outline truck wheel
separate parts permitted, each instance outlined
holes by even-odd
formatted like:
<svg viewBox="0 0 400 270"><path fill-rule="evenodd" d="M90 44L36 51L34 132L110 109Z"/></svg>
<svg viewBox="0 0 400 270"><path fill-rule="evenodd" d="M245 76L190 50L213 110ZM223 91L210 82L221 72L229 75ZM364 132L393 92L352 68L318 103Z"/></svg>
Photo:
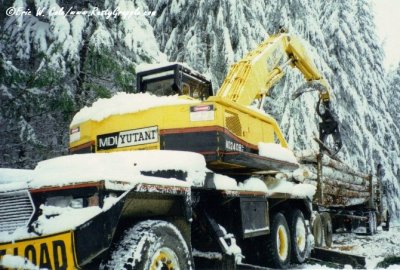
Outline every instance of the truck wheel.
<svg viewBox="0 0 400 270"><path fill-rule="evenodd" d="M332 225L332 221L329 213L325 212L324 212L320 214L321 218L323 231L324 241L326 247L331 247L332 245L332 238L333 234Z"/></svg>
<svg viewBox="0 0 400 270"><path fill-rule="evenodd" d="M307 228L304 216L302 212L298 208L290 213L289 218L290 231L291 241L292 261L299 264L303 263L306 259L308 254L307 253L308 248L307 235Z"/></svg>
<svg viewBox="0 0 400 270"><path fill-rule="evenodd" d="M321 247L323 243L323 233L321 217L319 213L315 213L314 219L312 221L312 230L314 238L314 243L315 247Z"/></svg>
<svg viewBox="0 0 400 270"><path fill-rule="evenodd" d="M377 219L377 215L375 211L373 213L373 230L375 235L377 232L377 221L378 223Z"/></svg>
<svg viewBox="0 0 400 270"><path fill-rule="evenodd" d="M141 270L163 269L167 270L176 269L191 269L191 254L183 237L177 228L170 223L158 220L152 220L139 223L132 228L127 230L124 237L116 249L112 254L111 260L106 264L106 269L118 269Z"/></svg>
<svg viewBox="0 0 400 270"><path fill-rule="evenodd" d="M284 269L288 267L290 262L291 247L290 238L290 234L287 222L283 214L282 213L278 213L273 216L272 221L271 229L270 233L267 238L267 253L268 253L266 257L268 266L280 269Z"/></svg>
<svg viewBox="0 0 400 270"><path fill-rule="evenodd" d="M366 222L366 233L369 235L374 235L376 232L376 215L374 211L369 211L368 214L368 220Z"/></svg>
<svg viewBox="0 0 400 270"><path fill-rule="evenodd" d="M390 216L388 210L386 213L386 220L384 225L382 225L382 230L387 231L389 231L390 225Z"/></svg>

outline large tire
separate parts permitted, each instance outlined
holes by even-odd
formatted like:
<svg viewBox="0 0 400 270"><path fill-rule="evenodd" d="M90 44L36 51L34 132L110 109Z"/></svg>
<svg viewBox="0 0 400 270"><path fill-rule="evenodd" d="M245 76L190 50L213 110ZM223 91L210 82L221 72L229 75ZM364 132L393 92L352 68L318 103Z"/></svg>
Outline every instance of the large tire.
<svg viewBox="0 0 400 270"><path fill-rule="evenodd" d="M290 261L291 254L290 233L286 219L282 213L277 213L273 216L272 220L270 233L267 238L267 257L266 255L267 265L270 267L281 269L288 268Z"/></svg>
<svg viewBox="0 0 400 270"><path fill-rule="evenodd" d="M315 213L314 217L312 221L312 230L314 238L314 243L315 247L321 247L323 243L323 230L321 217L319 213Z"/></svg>
<svg viewBox="0 0 400 270"><path fill-rule="evenodd" d="M333 235L332 222L330 214L326 212L324 212L320 214L321 218L323 231L324 240L323 244L327 247L331 247L332 245L332 237Z"/></svg>
<svg viewBox="0 0 400 270"><path fill-rule="evenodd" d="M388 211L386 213L386 220L384 225L382 225L382 230L385 231L389 231L390 227L390 215Z"/></svg>
<svg viewBox="0 0 400 270"><path fill-rule="evenodd" d="M164 269L178 269L182 270L191 269L191 254L185 241L178 229L170 223L158 220L150 220L139 223L132 228L127 230L122 240L112 254L110 261L105 265L105 269L118 269L141 270Z"/></svg>
<svg viewBox="0 0 400 270"><path fill-rule="evenodd" d="M374 219L373 224L373 228L374 234L377 234L378 230L377 231L378 223L377 218L377 214L374 210L373 215L373 221Z"/></svg>
<svg viewBox="0 0 400 270"><path fill-rule="evenodd" d="M377 220L376 217L376 213L374 211L370 211L367 213L368 221L367 219L365 226L366 224L366 231L367 235L374 235L376 233L376 229L377 225L376 224Z"/></svg>
<svg viewBox="0 0 400 270"><path fill-rule="evenodd" d="M303 213L298 209L296 209L290 213L288 220L289 222L291 241L291 248L292 254L291 258L293 263L301 264L307 259L308 253L308 248L307 233L308 235L307 227Z"/></svg>

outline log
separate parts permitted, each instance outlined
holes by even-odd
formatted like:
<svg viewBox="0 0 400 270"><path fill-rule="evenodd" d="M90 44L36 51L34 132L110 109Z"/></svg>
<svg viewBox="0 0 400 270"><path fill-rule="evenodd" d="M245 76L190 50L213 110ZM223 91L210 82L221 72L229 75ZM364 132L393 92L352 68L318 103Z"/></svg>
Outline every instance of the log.
<svg viewBox="0 0 400 270"><path fill-rule="evenodd" d="M347 189L343 187L330 185L331 184L323 184L323 190L324 194L328 194L339 197L343 197L360 198L366 198L370 195L368 191L356 191Z"/></svg>
<svg viewBox="0 0 400 270"><path fill-rule="evenodd" d="M326 155L323 155L322 160L322 164L325 166L331 167L336 169L342 172L363 178L367 180L369 179L370 175L359 172L355 170L348 165L340 161L335 160ZM300 163L312 163L316 164L317 160L318 152L314 150L305 150L301 151L295 152L295 155L298 159Z"/></svg>
<svg viewBox="0 0 400 270"><path fill-rule="evenodd" d="M319 195L314 198L314 202L327 207L334 206L341 207L366 203L370 198L370 184L371 176L357 171L341 161L336 160L324 154L321 159L322 171L321 179L317 179L319 175L317 158L318 158L319 152L314 150L303 150L305 151L296 152L295 154L301 164L299 169L291 173L290 177L298 181L316 186L321 191L323 202L318 202Z"/></svg>
<svg viewBox="0 0 400 270"><path fill-rule="evenodd" d="M368 202L369 198L357 198L339 197L328 194L326 194L325 193L324 200L321 204L321 205L330 207L333 206L345 206L356 205Z"/></svg>
<svg viewBox="0 0 400 270"><path fill-rule="evenodd" d="M324 198L323 202L319 202L318 204L329 207L330 206L346 206L364 203L368 201L369 199L369 193L364 192L362 193L358 193L360 192L353 193L337 194L331 186L328 187L324 186L323 190ZM317 182L316 181L312 181L307 179L303 182L305 183L317 186Z"/></svg>
<svg viewBox="0 0 400 270"><path fill-rule="evenodd" d="M370 178L370 175L359 172L350 167L346 164L335 160L330 158L327 156L323 156L322 160L322 164L326 166L334 168L339 170L340 171L356 176L363 178L367 180Z"/></svg>
<svg viewBox="0 0 400 270"><path fill-rule="evenodd" d="M349 174L345 174L344 172L335 171L334 169L327 167L323 167L322 171L323 175L323 180L326 179L332 179L339 182L348 183L353 185L357 185L369 187L369 181L368 181L363 178ZM314 179L312 180L317 180L317 168L313 165L309 165L302 164L304 165L300 165L305 168L308 172L308 174L307 178Z"/></svg>
<svg viewBox="0 0 400 270"><path fill-rule="evenodd" d="M369 190L367 186L355 185L353 184L340 182L334 179L324 179L323 182L329 184L333 186L339 186L344 188L347 189L354 191L365 192L369 192Z"/></svg>
<svg viewBox="0 0 400 270"><path fill-rule="evenodd" d="M307 149L305 150L295 151L294 153L295 157L299 160L310 161L315 161L316 163L318 153L320 153L316 150L311 149Z"/></svg>
<svg viewBox="0 0 400 270"><path fill-rule="evenodd" d="M322 183L326 185L332 186L339 187L343 189L359 192L369 192L369 191L368 187L359 185L355 185L338 181L334 179L323 179ZM312 185L317 186L318 183L317 180L313 179L307 179L303 182L305 183L312 184Z"/></svg>

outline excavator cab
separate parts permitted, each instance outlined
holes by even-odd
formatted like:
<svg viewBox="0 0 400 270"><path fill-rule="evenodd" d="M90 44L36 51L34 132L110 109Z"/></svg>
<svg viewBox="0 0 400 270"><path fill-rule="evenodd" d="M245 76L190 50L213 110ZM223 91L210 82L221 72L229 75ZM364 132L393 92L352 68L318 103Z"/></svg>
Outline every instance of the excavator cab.
<svg viewBox="0 0 400 270"><path fill-rule="evenodd" d="M201 100L206 100L208 97L213 95L212 86L211 82L203 76L195 71L179 63L174 63L158 67L151 67L148 69L137 73L137 91L143 93L145 92L153 94L157 96L182 95L190 96L190 97Z"/></svg>

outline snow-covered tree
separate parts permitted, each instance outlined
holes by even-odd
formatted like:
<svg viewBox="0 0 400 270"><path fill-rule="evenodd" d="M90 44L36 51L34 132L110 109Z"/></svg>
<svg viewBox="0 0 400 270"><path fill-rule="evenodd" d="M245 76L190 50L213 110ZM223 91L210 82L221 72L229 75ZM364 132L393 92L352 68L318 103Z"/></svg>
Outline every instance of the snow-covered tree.
<svg viewBox="0 0 400 270"><path fill-rule="evenodd" d="M358 168L375 173L377 164L383 164L386 171L384 183L394 183L394 190L398 190L398 184L393 171L392 152L398 153L398 128L394 128L392 116L388 113L386 94L387 85L384 79L383 66L383 49L379 46L369 0L360 1L336 1L326 6L322 15L322 25L331 58L330 64L333 71L331 83L340 108L338 110L342 125L342 133L345 143L345 148L343 152L345 159L353 162ZM396 203L399 203L398 197Z"/></svg>
<svg viewBox="0 0 400 270"><path fill-rule="evenodd" d="M93 16L83 15L70 16L52 15L48 12L41 13L44 16L35 16L38 10L59 10L68 7L56 1L35 1L17 0L4 3L10 7L31 11L32 15L0 17L1 32L0 37L0 122L1 126L0 135L0 162L2 167L31 167L43 159L67 153L68 139L68 127L73 114L83 106L91 103L100 97L109 97L117 91L133 91L135 83L135 68L138 63L162 61L166 58L159 50L148 21L144 16L124 16L113 18L100 15ZM99 3L95 6L88 4L78 4L73 7L89 13L97 10L133 10L137 8L148 9L139 4L122 0Z"/></svg>
<svg viewBox="0 0 400 270"><path fill-rule="evenodd" d="M388 112L392 115L394 122L394 124L398 127L396 128L400 128L400 112L399 108L400 104L400 62L395 69L389 71L387 78L388 88L387 95L387 99L391 101L388 102Z"/></svg>
<svg viewBox="0 0 400 270"><path fill-rule="evenodd" d="M383 52L377 38L369 0L329 1L310 0L264 1L225 0L207 1L173 0L115 0L74 3L76 9L89 12L97 10L132 10L137 9L155 11L156 16L87 16L83 15L67 16L5 16L5 6L21 7L35 12L41 8L67 8L67 1L51 0L5 0L0 8L0 88L0 126L0 163L2 167L32 167L39 160L66 153L68 141L68 124L73 114L83 106L91 103L99 97L108 97L119 91L133 91L135 83L135 69L137 64L145 62L178 61L184 62L211 78L215 89L219 88L231 64L237 61L271 34L284 27L292 34L302 37L314 63L322 72L333 90L333 105L339 117L344 146L339 156L351 163L360 170L374 173L377 165L383 164L386 172L384 181L393 185L393 213L400 204L395 192L399 190L396 177L399 161L399 119L394 97L398 94L395 74L390 82L389 95L383 67ZM319 120L315 112L317 93L308 93L293 102L289 97L305 81L297 69L286 68L287 75L271 90L271 95L264 108L277 119L291 147L295 149L317 148L312 138L317 135Z"/></svg>

